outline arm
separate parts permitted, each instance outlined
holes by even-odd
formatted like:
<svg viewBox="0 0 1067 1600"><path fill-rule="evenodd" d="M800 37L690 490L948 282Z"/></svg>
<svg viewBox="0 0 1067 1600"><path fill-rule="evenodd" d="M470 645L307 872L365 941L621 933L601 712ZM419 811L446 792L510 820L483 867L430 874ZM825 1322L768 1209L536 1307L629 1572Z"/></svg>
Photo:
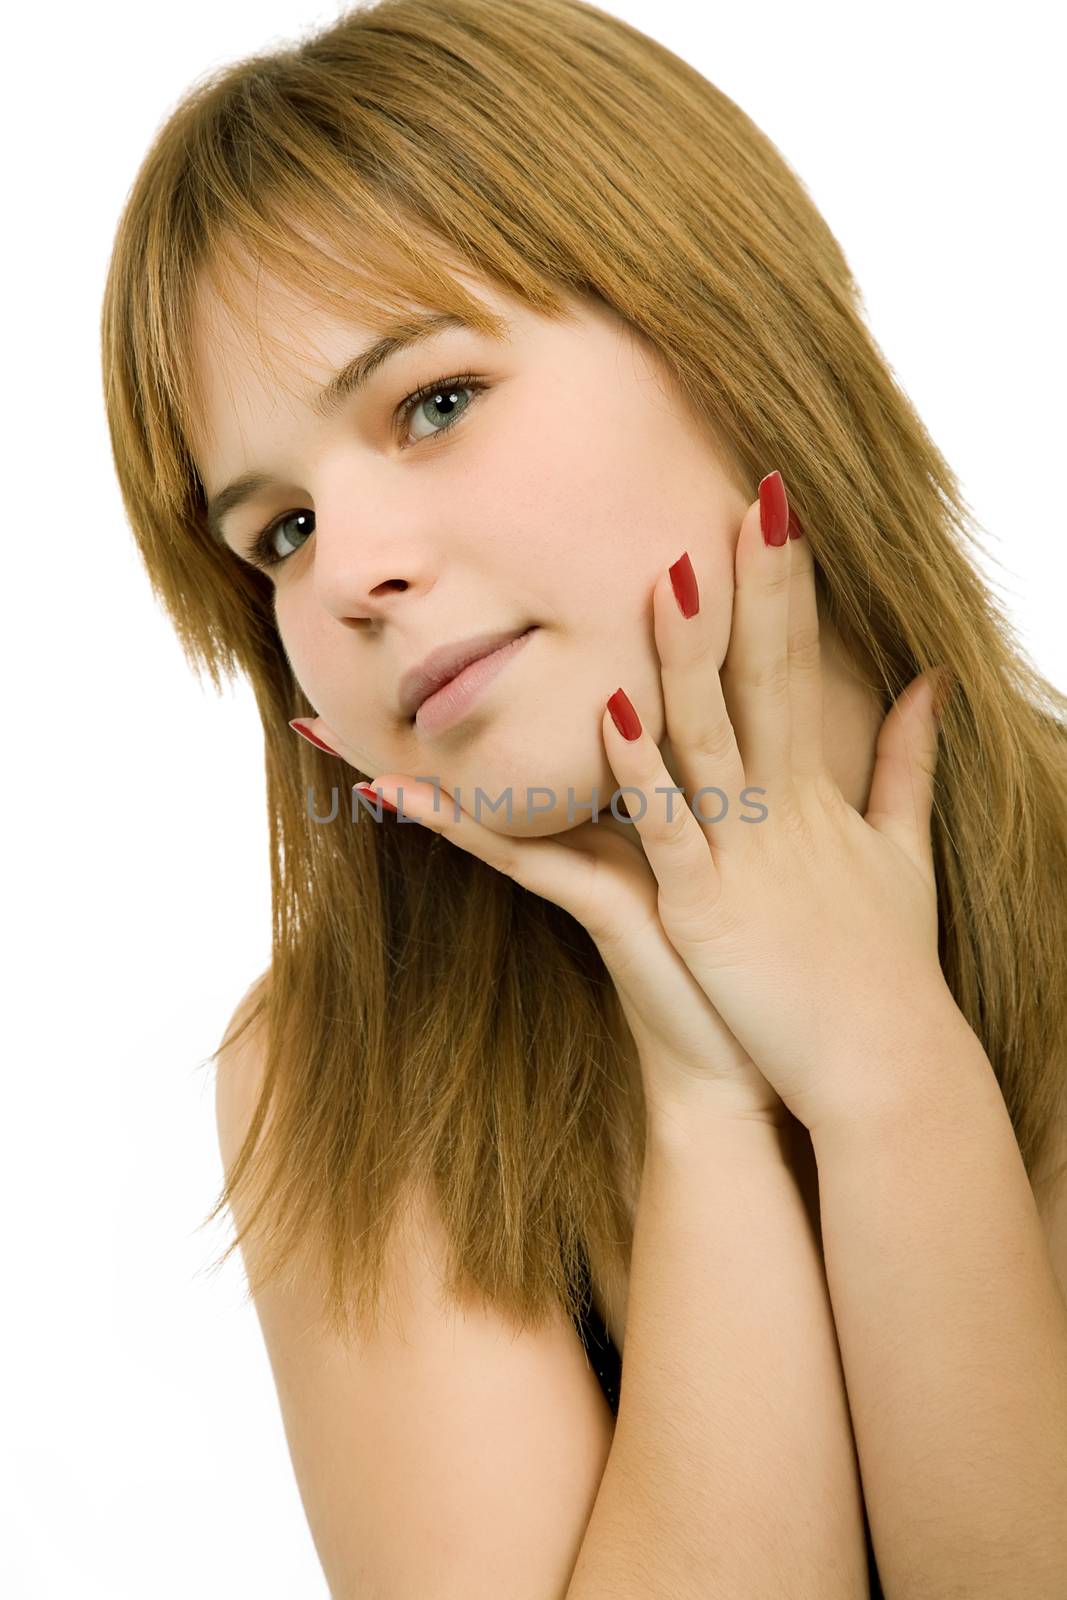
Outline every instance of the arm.
<svg viewBox="0 0 1067 1600"><path fill-rule="evenodd" d="M623 1378L615 1435L566 1600L641 1600L668 1593L676 1600L751 1600L754 1595L789 1594L792 1600L853 1600L868 1594L863 1512L852 1433L819 1245L789 1162L796 1132L764 1121L716 1120L697 1114L685 1125L651 1118L634 1232Z"/></svg>
<svg viewBox="0 0 1067 1600"><path fill-rule="evenodd" d="M1027 1175L995 1074L977 1038L962 1018L914 1043L888 1045L883 1078L913 1086L875 1111L811 1130L818 1168L825 1263L847 1384L875 1553L886 1592L899 1600L965 1595L971 1600L1056 1600L1067 1593L1067 1309L1059 1292Z"/></svg>

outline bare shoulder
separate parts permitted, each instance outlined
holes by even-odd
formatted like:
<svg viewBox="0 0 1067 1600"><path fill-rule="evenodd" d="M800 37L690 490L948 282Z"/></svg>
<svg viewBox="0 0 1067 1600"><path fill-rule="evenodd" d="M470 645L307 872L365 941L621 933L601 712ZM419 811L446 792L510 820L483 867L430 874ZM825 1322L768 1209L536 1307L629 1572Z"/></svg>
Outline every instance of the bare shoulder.
<svg viewBox="0 0 1067 1600"><path fill-rule="evenodd" d="M1067 1095L1065 1102L1056 1118L1043 1164L1033 1183L1033 1190L1053 1267L1066 1303L1067 1299Z"/></svg>
<svg viewBox="0 0 1067 1600"><path fill-rule="evenodd" d="M377 1334L342 1342L322 1319L321 1276L310 1253L297 1270L261 1287L254 1301L275 1384L294 1475L324 1574L336 1600L484 1600L504 1593L516 1600L557 1600L565 1593L591 1513L614 1434L614 1423L575 1330L562 1311L540 1330L519 1331L494 1310L455 1306L445 1299L446 1239L442 1220L428 1193L419 1190L397 1228L385 1291L389 1312ZM227 1164L239 1150L261 1090L266 1056L265 1030L258 1021L219 1053L217 1088L220 1148ZM234 1011L227 1038L255 1006L258 979Z"/></svg>
<svg viewBox="0 0 1067 1600"><path fill-rule="evenodd" d="M256 1107L264 1079L267 1053L266 1009L256 1016L257 1006L263 997L269 974L268 969L256 978L242 996L227 1024L216 1054L215 1096L217 1129L222 1159L227 1170L240 1148Z"/></svg>

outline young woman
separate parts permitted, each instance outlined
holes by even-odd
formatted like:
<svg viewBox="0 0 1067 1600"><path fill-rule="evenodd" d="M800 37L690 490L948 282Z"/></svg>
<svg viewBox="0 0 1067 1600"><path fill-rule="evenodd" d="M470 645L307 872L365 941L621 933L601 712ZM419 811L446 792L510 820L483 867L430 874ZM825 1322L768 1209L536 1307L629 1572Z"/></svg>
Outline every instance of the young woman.
<svg viewBox="0 0 1067 1600"><path fill-rule="evenodd" d="M794 1596L1062 1594L1067 1588L1067 992L1067 700L1027 662L970 558L961 490L872 340L842 250L779 151L728 98L658 43L577 0L383 0L298 43L224 69L193 88L156 135L117 230L103 309L104 379L117 475L144 562L193 664L253 683L265 728L274 908L272 961L238 1007L218 1055L219 1129L231 1212L273 1365L298 1484L334 1595Z"/></svg>

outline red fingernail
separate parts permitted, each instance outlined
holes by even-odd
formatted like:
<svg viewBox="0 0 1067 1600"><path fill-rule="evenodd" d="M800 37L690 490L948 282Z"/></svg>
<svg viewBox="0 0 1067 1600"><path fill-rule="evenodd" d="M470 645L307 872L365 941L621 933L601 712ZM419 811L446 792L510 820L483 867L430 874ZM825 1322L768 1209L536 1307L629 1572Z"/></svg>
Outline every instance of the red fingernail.
<svg viewBox="0 0 1067 1600"><path fill-rule="evenodd" d="M294 719L288 723L291 728L315 746L331 754L336 755L340 754L302 725L298 720Z"/></svg>
<svg viewBox="0 0 1067 1600"><path fill-rule="evenodd" d="M789 537L795 539L799 538L803 536L803 531L798 522L792 509L790 509L789 520Z"/></svg>
<svg viewBox="0 0 1067 1600"><path fill-rule="evenodd" d="M382 795L377 794L369 785L358 785L354 787L357 792L363 795L369 800L376 802L380 800L382 805L391 812L398 815L398 808Z"/></svg>
<svg viewBox="0 0 1067 1600"><path fill-rule="evenodd" d="M606 703L619 733L630 742L636 739L642 734L641 722L634 708L621 686Z"/></svg>
<svg viewBox="0 0 1067 1600"><path fill-rule="evenodd" d="M785 543L788 536L789 508L786 492L780 472L775 471L761 479L759 486L760 516L761 529L765 543L770 546L779 547Z"/></svg>
<svg viewBox="0 0 1067 1600"><path fill-rule="evenodd" d="M687 551L668 569L674 594L683 617L690 618L699 611L699 596L695 574Z"/></svg>

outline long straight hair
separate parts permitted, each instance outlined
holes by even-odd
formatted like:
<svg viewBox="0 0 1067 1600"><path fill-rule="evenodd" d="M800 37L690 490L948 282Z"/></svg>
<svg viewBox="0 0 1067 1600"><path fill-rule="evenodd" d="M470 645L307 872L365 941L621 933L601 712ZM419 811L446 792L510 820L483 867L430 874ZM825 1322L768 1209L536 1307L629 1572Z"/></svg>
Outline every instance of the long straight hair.
<svg viewBox="0 0 1067 1600"><path fill-rule="evenodd" d="M126 512L150 579L194 670L251 681L264 727L273 906L272 955L241 1025L264 1028L266 1071L246 1139L206 1223L240 1203L244 1223L218 1262L255 1235L253 1293L311 1247L324 1268L326 1318L337 1331L376 1326L389 1234L411 1196L431 1192L448 1237L450 1295L481 1298L523 1325L578 1308L579 1254L624 1273L633 1237L626 1192L641 1168L646 1122L633 1042L593 940L573 918L430 831L391 823L320 827L310 820L305 796L337 785L338 763L292 735L289 719L314 712L294 676L274 622L271 582L212 539L189 441L201 394L192 351L196 283L209 279L229 307L248 260L312 304L382 331L417 305L457 314L487 333L497 325L436 260L456 260L548 318L565 315L564 294L596 295L649 340L695 415L721 443L749 500L769 466L780 468L815 557L819 603L886 710L916 673L946 664L958 680L942 724L933 824L942 968L955 999L991 1058L1032 1181L1062 1108L1067 1046L1067 699L1034 669L971 558L976 528L957 483L864 323L859 292L838 243L784 156L730 99L662 45L581 0L380 0L287 47L255 55L200 79L162 123L136 176L117 227L102 309L103 378L113 456Z"/></svg>

